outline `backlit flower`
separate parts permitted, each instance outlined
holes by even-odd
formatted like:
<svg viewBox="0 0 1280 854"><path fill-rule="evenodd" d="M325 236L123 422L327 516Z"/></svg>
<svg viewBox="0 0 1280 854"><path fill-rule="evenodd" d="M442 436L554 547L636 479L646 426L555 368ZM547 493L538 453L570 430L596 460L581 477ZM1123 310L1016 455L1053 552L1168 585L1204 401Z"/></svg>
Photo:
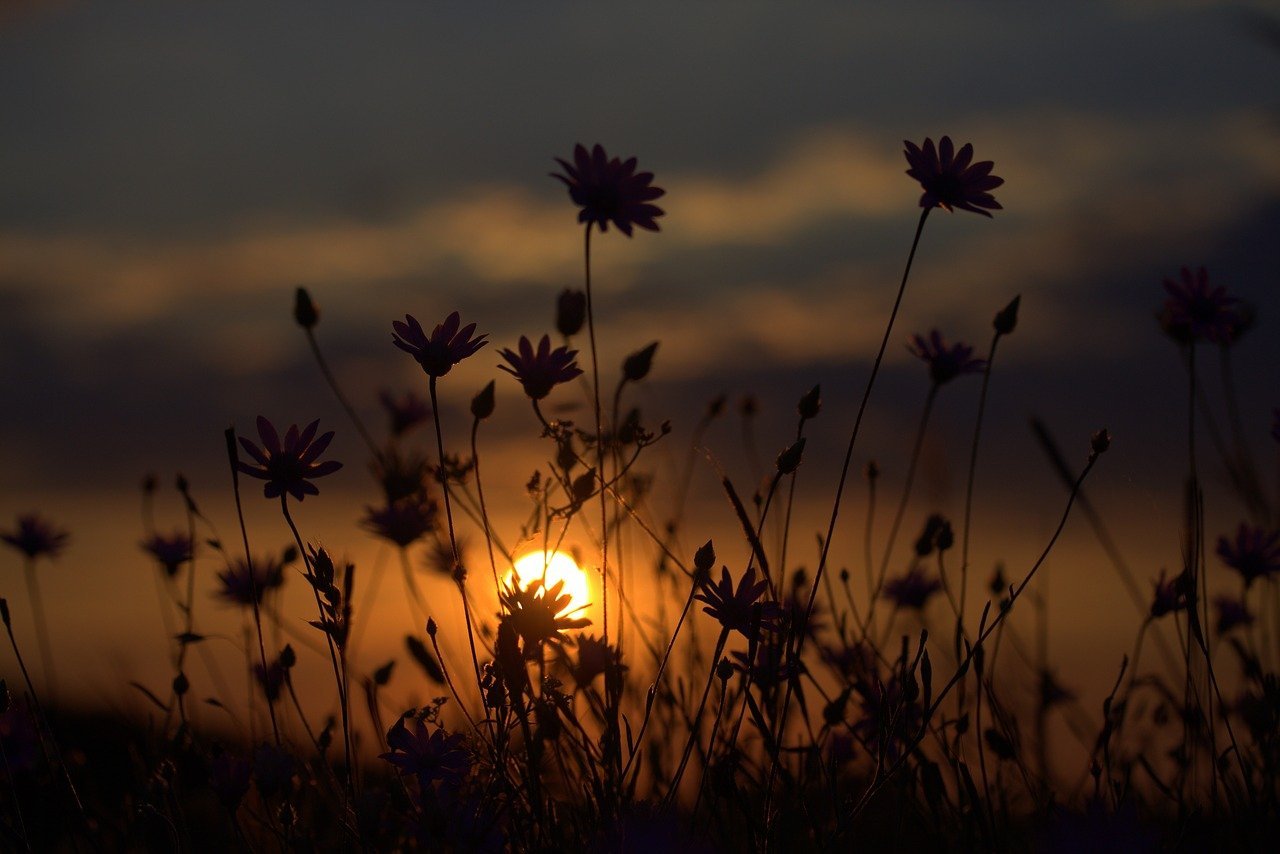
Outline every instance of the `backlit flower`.
<svg viewBox="0 0 1280 854"><path fill-rule="evenodd" d="M181 564L192 559L192 542L188 535L176 530L172 535L167 536L157 533L140 543L141 548L156 559L168 576L172 577L176 574Z"/></svg>
<svg viewBox="0 0 1280 854"><path fill-rule="evenodd" d="M578 351L562 346L552 349L549 336L543 335L535 352L528 338L521 336L518 353L506 348L500 353L510 366L502 365L498 367L514 376L522 385L527 395L535 401L546 397L555 385L573 380L584 372L574 362Z"/></svg>
<svg viewBox="0 0 1280 854"><path fill-rule="evenodd" d="M989 192L1004 183L1003 179L991 174L993 161L972 162L973 146L967 143L956 153L949 136L942 136L936 151L931 138L926 138L921 147L905 140L905 156L911 168L905 173L919 182L924 190L919 203L922 208L941 207L949 211L960 209L991 217L989 210L999 210L1003 208Z"/></svg>
<svg viewBox="0 0 1280 854"><path fill-rule="evenodd" d="M721 581L713 583L709 576L702 578L695 599L704 603L704 612L719 622L724 630L737 631L750 640L758 628L773 629L781 615L777 602L761 600L769 586L768 579L762 578L757 582L757 568L753 566L743 575L735 589L727 568L723 566Z"/></svg>
<svg viewBox="0 0 1280 854"><path fill-rule="evenodd" d="M409 497L391 503L381 508L368 507L362 526L368 531L401 547L408 546L419 539L424 535L434 529L437 506L434 502L420 500L414 497Z"/></svg>
<svg viewBox="0 0 1280 854"><path fill-rule="evenodd" d="M267 481L264 487L265 498L276 498L288 493L301 502L306 495L318 495L318 490L310 480L334 473L342 467L342 463L335 461L316 462L326 449L335 434L331 431L316 438L318 419L299 432L297 425L290 425L282 443L274 426L264 416L257 416L257 428L263 445L261 449L243 436L239 441L254 462L239 462L239 470L244 474Z"/></svg>
<svg viewBox="0 0 1280 854"><path fill-rule="evenodd" d="M627 236L631 236L633 225L652 231L660 230L655 220L665 212L650 202L664 195L665 191L652 185L653 174L649 172L635 173L637 160L633 157L623 161L618 158L609 158L601 145L597 144L589 151L579 143L574 150L574 164L556 157L565 174L552 173L552 177L562 181L567 186L572 201L580 207L578 222L599 226L601 232L606 231L610 220Z"/></svg>
<svg viewBox="0 0 1280 854"><path fill-rule="evenodd" d="M1184 572L1173 578L1166 578L1166 572L1162 569L1159 578L1154 584L1154 591L1150 614L1151 618L1159 618L1175 611L1185 610L1188 602L1187 591L1189 584L1189 576Z"/></svg>
<svg viewBox="0 0 1280 854"><path fill-rule="evenodd" d="M462 328L459 312L454 311L427 336L418 321L410 315L405 315L405 322L393 321L393 344L413 356L431 378L445 376L455 364L472 355L485 345L487 334L473 337L477 325L473 323Z"/></svg>
<svg viewBox="0 0 1280 854"><path fill-rule="evenodd" d="M42 556L55 557L64 549L70 538L69 533L59 529L51 523L34 513L30 513L17 516L17 528L10 532L0 533L0 539L17 549L29 558L34 558Z"/></svg>
<svg viewBox="0 0 1280 854"><path fill-rule="evenodd" d="M591 623L590 619L570 616L582 608L571 608L572 596L563 592L563 580L545 588L541 579L536 579L523 587L513 584L502 591L500 597L501 603L508 613L505 619L520 636L525 646L526 654L543 642L559 643L564 641L563 631L585 627Z"/></svg>
<svg viewBox="0 0 1280 854"><path fill-rule="evenodd" d="M886 581L880 596L893 602L896 607L918 610L922 610L932 596L941 590L941 583L938 579L927 577L923 569L915 565L904 575Z"/></svg>
<svg viewBox="0 0 1280 854"><path fill-rule="evenodd" d="M1238 309L1238 300L1228 294L1224 286L1210 286L1206 269L1202 266L1194 271L1187 267L1182 267L1178 281L1166 277L1163 283L1167 295L1158 319L1163 330L1175 340L1185 344L1200 340L1223 344L1230 344L1247 328L1248 322Z"/></svg>
<svg viewBox="0 0 1280 854"><path fill-rule="evenodd" d="M1253 614L1248 611L1245 603L1242 599L1223 595L1214 598L1213 603L1216 613L1216 632L1220 634L1227 633L1237 627L1251 625L1254 620Z"/></svg>
<svg viewBox="0 0 1280 854"><path fill-rule="evenodd" d="M621 664L621 655L615 647L592 635L579 635L577 639L578 654L576 663L570 665L571 675L579 688L586 688L598 676L607 672L612 664L617 676L628 668Z"/></svg>
<svg viewBox="0 0 1280 854"><path fill-rule="evenodd" d="M242 558L233 559L226 568L217 574L219 585L216 595L227 602L247 606L262 602L266 593L282 586L284 582L284 568L296 555L290 548L279 558L255 555L250 565Z"/></svg>
<svg viewBox="0 0 1280 854"><path fill-rule="evenodd" d="M389 417L392 436L399 437L414 427L430 418L432 413L430 406L426 401L411 392L406 392L398 397L385 390L379 393L379 400Z"/></svg>
<svg viewBox="0 0 1280 854"><path fill-rule="evenodd" d="M1230 541L1224 536L1219 538L1216 551L1225 565L1239 572L1248 588L1259 577L1267 577L1280 572L1280 531L1270 531L1242 523L1237 530L1234 541Z"/></svg>
<svg viewBox="0 0 1280 854"><path fill-rule="evenodd" d="M986 368L986 360L973 358L973 347L962 343L947 344L938 330L934 328L927 338L917 334L911 337L908 349L911 353L926 362L932 382L936 385L941 385L963 374L980 373Z"/></svg>
<svg viewBox="0 0 1280 854"><path fill-rule="evenodd" d="M378 756L398 768L401 774L416 776L420 785L425 786L437 780L450 784L457 784L465 778L471 766L471 759L464 745L464 737L460 734L448 735L442 727L429 728L420 718L415 720L412 730L406 727L402 717L387 733L387 744L391 751Z"/></svg>

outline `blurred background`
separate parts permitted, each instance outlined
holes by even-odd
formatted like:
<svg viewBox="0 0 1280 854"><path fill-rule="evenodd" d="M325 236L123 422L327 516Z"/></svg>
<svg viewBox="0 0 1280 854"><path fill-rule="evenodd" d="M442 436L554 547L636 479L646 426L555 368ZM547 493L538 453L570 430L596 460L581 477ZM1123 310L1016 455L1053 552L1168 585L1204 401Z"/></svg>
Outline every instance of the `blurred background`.
<svg viewBox="0 0 1280 854"><path fill-rule="evenodd" d="M496 370L499 349L553 330L555 294L581 284L581 233L562 185L547 176L578 141L635 157L666 191L661 233L595 240L595 284L607 389L624 355L660 340L652 376L629 397L652 425L669 418L675 432L647 456L658 477L657 508L684 462L693 427L717 394L729 401L698 452L681 545L685 557L710 536L736 575L747 553L719 483L719 465L748 496L793 435L796 400L821 382L825 409L811 431L794 524L797 560L812 568L845 442L918 216L919 187L903 174L902 141L948 134L995 162L1003 211L992 220L964 213L931 215L855 464L880 463L883 522L898 496L928 376L904 346L908 334L935 328L985 349L994 312L1022 293L1021 323L995 365L978 483L972 564L981 583L1000 559L1017 579L1040 551L1059 517L1066 493L1027 425L1040 416L1079 466L1092 430L1108 425L1116 441L1086 489L1142 585L1178 567L1185 451L1185 371L1156 322L1164 278L1194 265L1257 307L1258 327L1232 350L1247 436L1271 476L1277 450L1269 435L1280 354L1280 162L1277 145L1277 4L1099 0L1073 3L538 3L2 3L0 19L0 527L36 509L73 533L65 555L40 569L65 701L123 709L139 701L128 680L166 691L172 674L151 559L141 551L140 481L155 473L160 530L185 525L177 472L230 543L237 531L221 431L231 424L250 437L256 415L338 431L329 455L347 464L296 511L302 534L365 567L392 565L371 607L359 665L368 670L401 653L404 634L417 630L388 552L357 524L379 491L366 472L367 452L318 372L291 314L294 287L305 284L323 310L317 338L356 408L384 436L379 391L427 393L421 369L391 345L391 321L411 312L429 327L457 309L492 342L440 382L446 443L465 454L471 395L496 378L499 414L482 431L487 497L509 546L529 508L523 484L552 455L516 383ZM1095 710L1140 620L1088 526L1076 517L1036 586L1059 679ZM940 395L902 541L908 544L929 511L960 518L978 380L962 378ZM235 662L242 616L210 595L219 560L206 550L199 559L198 626ZM1210 538L1233 529L1245 514L1208 449L1203 454ZM291 539L275 505L249 481L245 506L255 549L276 552ZM12 601L19 639L35 654L18 553L0 554L0 592ZM836 565L859 564L865 489L854 483L832 555ZM456 593L444 577L421 570L442 636L461 639ZM298 624L313 613L301 579L289 579L283 609ZM404 703L443 693L406 671L391 687ZM589 421L580 391L562 388L550 400L557 415ZM1205 366L1210 405L1221 407L1216 361ZM471 560L483 567L479 537L470 528ZM413 436L424 451L434 443L428 426ZM322 678L327 663L310 655L304 665ZM1211 556L1221 588L1234 586Z"/></svg>

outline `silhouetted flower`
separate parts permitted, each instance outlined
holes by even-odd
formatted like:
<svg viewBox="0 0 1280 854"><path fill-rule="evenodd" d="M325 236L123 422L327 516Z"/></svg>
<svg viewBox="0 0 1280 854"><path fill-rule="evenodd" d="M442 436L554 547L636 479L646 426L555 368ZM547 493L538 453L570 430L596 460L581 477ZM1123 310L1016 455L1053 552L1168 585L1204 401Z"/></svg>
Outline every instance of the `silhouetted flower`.
<svg viewBox="0 0 1280 854"><path fill-rule="evenodd" d="M586 318L586 306L587 302L585 292L578 290L566 289L557 297L556 327L560 334L567 338L577 334L581 330Z"/></svg>
<svg viewBox="0 0 1280 854"><path fill-rule="evenodd" d="M598 676L607 672L611 664L619 671L619 677L626 668L621 662L621 658L617 648L592 635L579 635L577 639L578 654L576 663L570 664L570 671L578 688L585 688Z"/></svg>
<svg viewBox="0 0 1280 854"><path fill-rule="evenodd" d="M507 348L500 353L510 366L502 365L498 367L514 376L522 385L527 395L535 401L546 397L555 385L573 380L584 372L575 363L577 352L562 346L552 349L549 337L545 335L541 338L536 353L527 337L521 336L519 343L519 354Z"/></svg>
<svg viewBox="0 0 1280 854"><path fill-rule="evenodd" d="M727 567L722 567L722 579L714 584L709 576L702 579L695 599L704 603L703 611L719 622L724 630L737 631L750 640L758 627L767 630L774 628L781 615L777 603L770 601L762 601L762 597L769 587L768 580L764 578L757 581L757 568L753 566L742 577L735 589Z"/></svg>
<svg viewBox="0 0 1280 854"><path fill-rule="evenodd" d="M438 508L434 502L424 501L409 496L377 509L368 506L362 525L366 530L404 548L435 528L435 518Z"/></svg>
<svg viewBox="0 0 1280 854"><path fill-rule="evenodd" d="M436 326L428 337L417 320L410 315L405 315L405 322L393 321L393 344L414 357L430 377L440 377L446 375L453 366L476 352L487 343L485 334L472 338L477 324L472 323L462 328L459 313L455 311L448 316L443 323Z"/></svg>
<svg viewBox="0 0 1280 854"><path fill-rule="evenodd" d="M279 558L265 557L260 555L254 556L249 566L242 557L232 560L229 566L217 575L220 586L217 592L218 597L228 602L251 607L256 599L259 604L267 592L283 586L284 580L284 568L292 559L294 553L291 549Z"/></svg>
<svg viewBox="0 0 1280 854"><path fill-rule="evenodd" d="M433 468L424 457L411 453L402 455L398 450L388 449L370 464L370 470L382 489L388 504L412 497L425 500L428 494L427 484Z"/></svg>
<svg viewBox="0 0 1280 854"><path fill-rule="evenodd" d="M912 336L907 349L914 355L925 361L928 366L931 380L936 385L941 385L963 374L982 372L986 366L985 360L973 358L973 347L962 343L948 345L938 330L933 329L927 339L917 334Z"/></svg>
<svg viewBox="0 0 1280 854"><path fill-rule="evenodd" d="M915 545L915 553L922 558L931 554L935 548L940 552L950 549L954 543L954 534L949 521L939 514L931 514L927 519L923 530Z"/></svg>
<svg viewBox="0 0 1280 854"><path fill-rule="evenodd" d="M1061 684L1053 673L1047 669L1040 672L1039 685L1040 704L1043 708L1047 708L1076 699L1076 694Z"/></svg>
<svg viewBox="0 0 1280 854"><path fill-rule="evenodd" d="M385 390L379 393L379 401L387 412L390 420L391 435L398 437L431 417L432 411L427 402L411 392L406 392L398 397Z"/></svg>
<svg viewBox="0 0 1280 854"><path fill-rule="evenodd" d="M1224 595L1214 597L1213 604L1217 613L1216 626L1216 632L1220 634L1227 633L1237 627L1251 625L1255 618L1248 610L1245 603L1242 599Z"/></svg>
<svg viewBox="0 0 1280 854"><path fill-rule="evenodd" d="M1222 344L1231 344L1246 326L1237 308L1238 300L1228 294L1224 286L1210 286L1206 269L1202 266L1194 271L1187 267L1181 267L1179 281L1164 278L1163 286L1168 295L1165 300L1159 318L1162 329L1176 341L1185 345L1200 339Z"/></svg>
<svg viewBox="0 0 1280 854"><path fill-rule="evenodd" d="M508 612L507 621L523 640L527 653L539 644L547 642L556 643L563 642L564 638L560 633L566 630L582 628L592 623L588 618L568 616L582 608L569 609L573 598L568 594L561 594L565 583L561 580L545 589L541 579L535 579L525 586L513 584L502 591L500 597L501 604Z"/></svg>
<svg viewBox="0 0 1280 854"><path fill-rule="evenodd" d="M924 190L919 203L922 208L942 207L947 210L960 209L991 217L988 211L1003 209L989 192L1004 183L1003 179L991 174L993 161L972 162L973 146L967 143L956 153L949 136L942 136L936 151L931 138L926 138L921 147L905 140L905 156L911 168L905 173L919 182Z"/></svg>
<svg viewBox="0 0 1280 854"><path fill-rule="evenodd" d="M157 533L140 543L140 547L156 559L169 577L176 575L180 565L192 559L192 543L189 535L176 530L172 535L166 536Z"/></svg>
<svg viewBox="0 0 1280 854"><path fill-rule="evenodd" d="M635 171L637 160L633 157L625 161L607 156L602 146L597 143L590 152L582 144L575 145L573 165L556 157L565 174L551 173L552 177L559 179L567 186L572 201L581 207L578 217L579 222L597 226L604 233L610 220L627 236L631 236L633 225L652 231L660 230L655 218L665 213L650 202L664 195L665 191L652 185L653 173Z"/></svg>
<svg viewBox="0 0 1280 854"><path fill-rule="evenodd" d="M926 577L924 570L916 565L903 575L886 582L881 593L882 598L890 600L899 608L922 610L932 596L941 590L941 584L938 579Z"/></svg>
<svg viewBox="0 0 1280 854"><path fill-rule="evenodd" d="M277 660L264 668L259 662L253 665L254 676L269 703L274 703L278 700L287 676L287 669Z"/></svg>
<svg viewBox="0 0 1280 854"><path fill-rule="evenodd" d="M51 523L34 513L18 515L16 529L10 532L0 533L1 539L30 558L45 556L52 558L57 556L66 546L70 538L69 533L59 529Z"/></svg>
<svg viewBox="0 0 1280 854"><path fill-rule="evenodd" d="M1248 588L1259 577L1267 577L1280 572L1280 531L1270 531L1242 523L1238 528L1233 543L1224 536L1219 538L1216 551L1225 565L1239 572Z"/></svg>
<svg viewBox="0 0 1280 854"><path fill-rule="evenodd" d="M412 731L406 725L402 717L387 733L387 743L390 750L379 757L398 768L401 774L415 776L421 786L426 786L437 780L455 785L465 778L472 764L461 734L449 735L440 727L429 729L421 719L415 719Z"/></svg>
<svg viewBox="0 0 1280 854"><path fill-rule="evenodd" d="M244 474L267 481L264 487L264 496L268 498L280 497L286 492L301 502L308 494L317 496L318 490L309 480L329 475L342 468L342 463L335 461L315 462L326 449L335 434L331 431L316 438L318 420L312 422L301 432L295 424L290 426L282 443L274 426L264 416L257 416L257 428L263 445L261 449L243 436L239 442L255 463L240 461L239 470Z"/></svg>
<svg viewBox="0 0 1280 854"><path fill-rule="evenodd" d="M1187 606L1186 588L1189 583L1184 572L1173 578L1166 579L1166 572L1162 569L1159 578L1154 584L1154 593L1150 613L1151 618L1158 618L1175 611L1184 610Z"/></svg>

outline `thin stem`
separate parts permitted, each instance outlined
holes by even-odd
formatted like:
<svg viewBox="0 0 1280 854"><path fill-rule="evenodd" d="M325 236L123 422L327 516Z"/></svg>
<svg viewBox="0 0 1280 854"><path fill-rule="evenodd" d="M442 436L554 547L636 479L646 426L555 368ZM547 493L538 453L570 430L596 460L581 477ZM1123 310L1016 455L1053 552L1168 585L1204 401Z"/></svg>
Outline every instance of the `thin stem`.
<svg viewBox="0 0 1280 854"><path fill-rule="evenodd" d="M493 578L495 594L501 596L501 587L496 568L493 539L482 485L480 461L477 440L480 418L474 418L471 433L471 447L477 493L484 533L488 557Z"/></svg>
<svg viewBox="0 0 1280 854"><path fill-rule="evenodd" d="M974 489L979 445L984 416L991 372L998 344L1002 334L997 330L993 336L984 368L968 468L962 529L959 604L959 612L955 649L958 656L959 638L962 632L967 599L970 538Z"/></svg>
<svg viewBox="0 0 1280 854"><path fill-rule="evenodd" d="M25 576L29 598L31 604L47 690L51 699L55 699L58 694L56 676L49 636L39 584L35 558L27 557L24 564Z"/></svg>
<svg viewBox="0 0 1280 854"><path fill-rule="evenodd" d="M381 460L381 453L371 436L354 409L343 393L321 352L312 328L304 328L312 352L325 379L360 435L370 450L375 460Z"/></svg>
<svg viewBox="0 0 1280 854"><path fill-rule="evenodd" d="M702 715L711 686L716 677L716 669L729 634L729 629L722 628L716 643L715 650L712 657L708 675L697 709L691 720L693 724L690 728L690 733L683 750L682 757L664 800L664 805L669 805L675 797L692 751L693 747L698 740L699 730L698 723Z"/></svg>

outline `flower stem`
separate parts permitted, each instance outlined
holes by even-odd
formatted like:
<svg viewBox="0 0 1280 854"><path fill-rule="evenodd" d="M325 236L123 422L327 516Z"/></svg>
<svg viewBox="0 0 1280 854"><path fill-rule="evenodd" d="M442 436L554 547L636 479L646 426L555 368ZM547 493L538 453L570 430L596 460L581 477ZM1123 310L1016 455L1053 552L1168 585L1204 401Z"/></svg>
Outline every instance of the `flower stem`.
<svg viewBox="0 0 1280 854"><path fill-rule="evenodd" d="M306 328L305 331L311 350L326 381L372 454L375 460L381 460L381 454L375 442L347 398L342 391L321 352L314 334L311 328Z"/></svg>
<svg viewBox="0 0 1280 854"><path fill-rule="evenodd" d="M28 557L24 564L25 578L33 614L45 680L45 688L51 700L55 700L58 695L55 669L41 592L34 558Z"/></svg>

